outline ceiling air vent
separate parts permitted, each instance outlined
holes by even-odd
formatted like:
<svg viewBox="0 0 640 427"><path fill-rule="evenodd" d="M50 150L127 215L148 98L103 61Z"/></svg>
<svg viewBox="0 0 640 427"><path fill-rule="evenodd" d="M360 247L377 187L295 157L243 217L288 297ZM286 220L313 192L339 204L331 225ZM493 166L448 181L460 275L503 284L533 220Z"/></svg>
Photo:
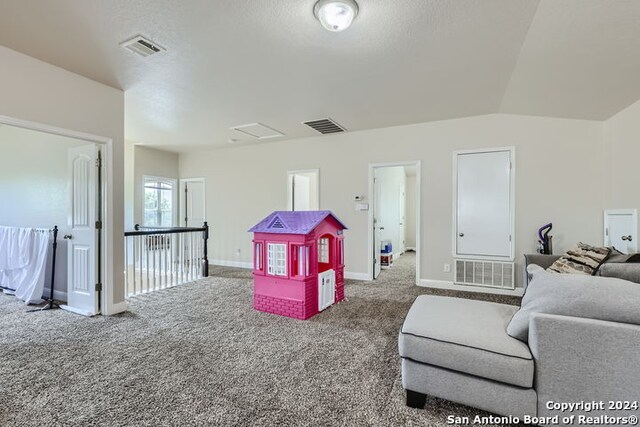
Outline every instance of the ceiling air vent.
<svg viewBox="0 0 640 427"><path fill-rule="evenodd" d="M322 134L330 134L344 132L347 130L338 124L330 118L322 119L304 122L302 123Z"/></svg>
<svg viewBox="0 0 640 427"><path fill-rule="evenodd" d="M140 35L134 37L121 43L120 42L120 46L138 55L143 57L147 57L166 50L160 46L156 43Z"/></svg>
<svg viewBox="0 0 640 427"><path fill-rule="evenodd" d="M252 124L241 125L232 127L231 129L237 131L254 138L261 139L266 139L280 137L285 135L282 132L267 126L260 123L250 123Z"/></svg>

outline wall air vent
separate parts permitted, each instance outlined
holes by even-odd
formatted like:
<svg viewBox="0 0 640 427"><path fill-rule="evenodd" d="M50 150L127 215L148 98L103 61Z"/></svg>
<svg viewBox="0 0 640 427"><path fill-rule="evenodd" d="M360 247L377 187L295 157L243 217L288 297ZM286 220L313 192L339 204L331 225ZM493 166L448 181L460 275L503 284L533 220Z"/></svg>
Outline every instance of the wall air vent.
<svg viewBox="0 0 640 427"><path fill-rule="evenodd" d="M252 124L241 125L232 127L231 129L252 137L258 139L266 139L280 137L285 135L283 133L260 123L250 123Z"/></svg>
<svg viewBox="0 0 640 427"><path fill-rule="evenodd" d="M344 132L347 130L330 118L326 118L310 121L304 122L302 123L310 127L318 132L322 134L330 134Z"/></svg>
<svg viewBox="0 0 640 427"><path fill-rule="evenodd" d="M156 43L140 35L138 35L121 43L120 42L120 46L142 57L147 57L167 50Z"/></svg>
<svg viewBox="0 0 640 427"><path fill-rule="evenodd" d="M455 283L463 285L488 287L512 290L515 288L514 275L514 263L510 262L487 261L475 260L463 260L457 259L455 262Z"/></svg>

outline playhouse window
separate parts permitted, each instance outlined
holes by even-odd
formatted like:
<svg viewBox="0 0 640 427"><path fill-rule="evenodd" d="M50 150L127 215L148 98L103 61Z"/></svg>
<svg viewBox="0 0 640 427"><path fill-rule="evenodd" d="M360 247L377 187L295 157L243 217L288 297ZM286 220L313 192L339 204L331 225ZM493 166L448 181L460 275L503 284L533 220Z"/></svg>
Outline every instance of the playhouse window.
<svg viewBox="0 0 640 427"><path fill-rule="evenodd" d="M339 240L339 244L338 248L339 252L339 257L338 257L340 266L341 265L344 265L344 240L340 239L342 240Z"/></svg>
<svg viewBox="0 0 640 427"><path fill-rule="evenodd" d="M292 259L291 263L292 269L292 276L303 277L309 276L309 265L310 246L305 246L293 245L292 248Z"/></svg>
<svg viewBox="0 0 640 427"><path fill-rule="evenodd" d="M267 264L267 270L268 274L278 276L287 276L287 244L280 244L268 243Z"/></svg>
<svg viewBox="0 0 640 427"><path fill-rule="evenodd" d="M254 270L261 271L263 270L263 264L262 266L263 261L262 257L263 245L262 243L255 243L254 246Z"/></svg>
<svg viewBox="0 0 640 427"><path fill-rule="evenodd" d="M318 262L321 263L329 263L329 239L327 238L321 238L318 242Z"/></svg>

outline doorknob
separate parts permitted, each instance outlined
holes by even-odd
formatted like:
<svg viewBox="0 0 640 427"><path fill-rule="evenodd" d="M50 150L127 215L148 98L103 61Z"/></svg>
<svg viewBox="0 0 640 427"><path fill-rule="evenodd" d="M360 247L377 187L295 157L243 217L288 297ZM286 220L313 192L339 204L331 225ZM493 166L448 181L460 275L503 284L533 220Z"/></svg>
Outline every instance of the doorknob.
<svg viewBox="0 0 640 427"><path fill-rule="evenodd" d="M630 235L626 236L622 236L620 240L627 241L631 242L632 240L632 236Z"/></svg>
<svg viewBox="0 0 640 427"><path fill-rule="evenodd" d="M464 237L464 233L459 233L459 237Z"/></svg>
<svg viewBox="0 0 640 427"><path fill-rule="evenodd" d="M383 230L386 228L383 227L379 227L379 230Z"/></svg>
<svg viewBox="0 0 640 427"><path fill-rule="evenodd" d="M64 235L63 238L63 239L68 240L72 239L74 237L70 234L66 234L68 235Z"/></svg>

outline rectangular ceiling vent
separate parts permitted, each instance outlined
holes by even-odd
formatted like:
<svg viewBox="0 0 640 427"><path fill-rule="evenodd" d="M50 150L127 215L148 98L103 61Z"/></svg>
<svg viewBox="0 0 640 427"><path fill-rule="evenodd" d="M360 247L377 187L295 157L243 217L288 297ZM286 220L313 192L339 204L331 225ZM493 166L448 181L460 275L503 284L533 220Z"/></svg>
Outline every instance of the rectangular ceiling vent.
<svg viewBox="0 0 640 427"><path fill-rule="evenodd" d="M138 55L143 57L147 57L166 50L162 47L156 43L140 35L138 35L121 43L120 42L120 46Z"/></svg>
<svg viewBox="0 0 640 427"><path fill-rule="evenodd" d="M267 126L260 123L250 123L252 124L241 125L232 127L231 129L252 137L258 139L266 139L280 137L285 135L279 131Z"/></svg>
<svg viewBox="0 0 640 427"><path fill-rule="evenodd" d="M310 121L304 122L302 123L310 127L318 132L322 134L330 134L344 132L347 130L330 118L326 118Z"/></svg>

